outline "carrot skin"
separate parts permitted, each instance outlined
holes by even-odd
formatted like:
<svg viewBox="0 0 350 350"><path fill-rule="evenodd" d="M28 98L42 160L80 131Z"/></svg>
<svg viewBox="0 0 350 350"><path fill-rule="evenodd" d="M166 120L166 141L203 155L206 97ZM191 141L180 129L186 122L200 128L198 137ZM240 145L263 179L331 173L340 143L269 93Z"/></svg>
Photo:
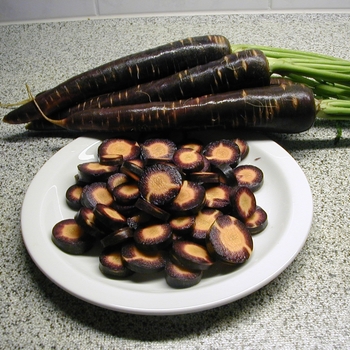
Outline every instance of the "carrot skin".
<svg viewBox="0 0 350 350"><path fill-rule="evenodd" d="M284 84L291 85L296 83L294 82L290 79L282 77L271 77L270 80L270 84L273 85L279 85Z"/></svg>
<svg viewBox="0 0 350 350"><path fill-rule="evenodd" d="M61 132L65 132L70 130L63 129L63 128L52 123L43 118L40 119L38 119L31 121L25 125L25 129L30 131L51 132L56 132L54 131Z"/></svg>
<svg viewBox="0 0 350 350"><path fill-rule="evenodd" d="M184 39L126 56L92 69L71 78L53 88L38 94L35 99L42 111L48 116L58 111L69 107L85 100L95 95L123 89L142 83L150 81L173 74L179 71L218 59L231 52L230 42L223 36L217 35L209 35ZM2 121L12 124L27 123L40 115L33 101L29 102L7 114Z"/></svg>
<svg viewBox="0 0 350 350"><path fill-rule="evenodd" d="M114 132L137 131L150 131L174 129L203 129L215 127L220 127L230 129L245 128L263 131L287 133L298 133L309 129L314 123L316 116L315 100L311 89L298 84L288 85L272 85L260 88L253 88L218 94L209 95L186 100L171 102L161 102L97 109L85 110L72 115L64 120L51 121L69 130L84 131L105 131Z"/></svg>
<svg viewBox="0 0 350 350"><path fill-rule="evenodd" d="M266 86L270 84L270 76L269 65L266 57L261 50L245 50L222 57L218 60L214 61L185 70L170 76L147 83L141 84L121 91L100 95L52 116L52 119L62 119L76 112L88 109L110 107L160 101L173 101L201 96L209 94L218 93L245 88L252 87Z"/></svg>

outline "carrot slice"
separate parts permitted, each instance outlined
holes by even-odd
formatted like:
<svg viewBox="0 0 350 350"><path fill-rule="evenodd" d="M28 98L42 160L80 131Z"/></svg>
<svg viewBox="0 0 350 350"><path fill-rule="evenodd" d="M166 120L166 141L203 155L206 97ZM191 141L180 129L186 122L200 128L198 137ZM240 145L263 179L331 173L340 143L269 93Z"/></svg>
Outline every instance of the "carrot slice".
<svg viewBox="0 0 350 350"><path fill-rule="evenodd" d="M52 230L52 240L56 246L65 252L71 254L78 255L82 254L92 247L94 241L91 236L87 235L81 227L77 223L74 219L64 219L55 225Z"/></svg>
<svg viewBox="0 0 350 350"><path fill-rule="evenodd" d="M208 236L207 237L207 248L209 252L216 255L221 260L227 263L236 264L244 263L251 256L253 249L253 241L251 235L245 225L241 221L234 217L229 215L222 215L217 218L211 228Z"/></svg>
<svg viewBox="0 0 350 350"><path fill-rule="evenodd" d="M221 140L211 142L204 148L203 153L205 157L209 160L212 165L217 166L225 164L236 166L240 160L240 152L239 148L236 143L230 140L223 139Z"/></svg>
<svg viewBox="0 0 350 350"><path fill-rule="evenodd" d="M148 163L152 162L153 163L157 161L171 161L175 152L177 148L174 142L168 139L162 139L156 138L158 139L149 139L144 142L141 146L141 153L144 160Z"/></svg>
<svg viewBox="0 0 350 350"><path fill-rule="evenodd" d="M233 170L235 177L239 186L244 186L249 187L252 191L256 191L261 188L264 179L262 170L256 166L248 164L246 165L242 165L238 166L234 169Z"/></svg>
<svg viewBox="0 0 350 350"><path fill-rule="evenodd" d="M268 219L266 211L259 206L257 206L255 212L249 217L244 222L251 234L255 234L259 233L265 229L268 223Z"/></svg>
<svg viewBox="0 0 350 350"><path fill-rule="evenodd" d="M173 261L168 260L165 267L165 278L168 285L174 288L186 288L191 287L197 284L201 281L203 275L203 271L199 270L192 270L184 267L177 263L171 262Z"/></svg>
<svg viewBox="0 0 350 350"><path fill-rule="evenodd" d="M121 255L121 248L109 247L104 249L99 257L99 268L102 273L106 276L110 278L120 278L125 277L130 275L134 272L124 266Z"/></svg>
<svg viewBox="0 0 350 350"><path fill-rule="evenodd" d="M172 253L174 257L175 261L179 262L183 267L190 269L203 271L208 269L214 264L214 260L209 254L206 248L203 246L194 242L177 240L179 241L173 242Z"/></svg>
<svg viewBox="0 0 350 350"><path fill-rule="evenodd" d="M210 230L211 225L212 225L218 216L223 215L222 211L215 209L205 208L198 212L195 218L195 223L192 234L191 234L194 241L202 243L205 243L206 237Z"/></svg>
<svg viewBox="0 0 350 350"><path fill-rule="evenodd" d="M206 198L205 197L205 190L203 186L197 183L191 181L185 180L182 185L180 190L178 194L170 204L170 210L178 214L182 214L189 213L194 214L198 212L202 208L205 203Z"/></svg>
<svg viewBox="0 0 350 350"><path fill-rule="evenodd" d="M243 220L247 219L249 217L255 212L256 208L256 199L254 193L247 187L242 186L237 188L233 192L231 200L235 210L239 217Z"/></svg>
<svg viewBox="0 0 350 350"><path fill-rule="evenodd" d="M131 244L124 245L121 250L123 264L128 268L133 271L139 273L152 273L160 271L164 269L166 262L166 256L163 251L151 252L146 252L137 248L133 243L129 243Z"/></svg>
<svg viewBox="0 0 350 350"><path fill-rule="evenodd" d="M185 172L199 171L199 170L203 169L204 165L204 161L203 157L200 153L193 149L189 148L179 148L174 154L173 158L173 162L181 169Z"/></svg>
<svg viewBox="0 0 350 350"><path fill-rule="evenodd" d="M179 171L173 166L165 164L158 163L153 165L146 168L141 178L139 183L140 193L143 198L148 201L156 205L163 205L169 202L177 196L181 188L182 184L182 177Z"/></svg>
<svg viewBox="0 0 350 350"><path fill-rule="evenodd" d="M103 141L98 148L98 155L99 159L105 159L109 157L113 157L122 156L123 160L128 160L133 159L138 157L140 153L140 147L138 142L132 140L115 138L116 139L107 139Z"/></svg>

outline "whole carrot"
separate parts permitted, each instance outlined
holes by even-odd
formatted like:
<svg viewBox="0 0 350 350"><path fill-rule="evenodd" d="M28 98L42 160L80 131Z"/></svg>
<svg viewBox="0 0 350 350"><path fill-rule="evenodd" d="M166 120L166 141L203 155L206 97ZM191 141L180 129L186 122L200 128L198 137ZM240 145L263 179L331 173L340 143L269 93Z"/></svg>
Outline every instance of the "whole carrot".
<svg viewBox="0 0 350 350"><path fill-rule="evenodd" d="M257 88L252 88L219 94L214 94L191 99L172 102L157 102L81 111L61 120L54 120L44 117L54 124L70 130L83 131L106 131L113 132L136 131L145 131L175 129L199 129L215 127L234 128L245 128L275 132L296 133L307 130L313 125L316 115L316 105L312 90L300 84L282 85L273 85Z"/></svg>
<svg viewBox="0 0 350 350"><path fill-rule="evenodd" d="M42 111L47 115L54 113L83 101L95 95L115 91L170 75L182 70L215 60L231 52L230 43L224 36L216 35L208 35L180 40L120 58L80 74L69 79L53 88L38 94L35 99ZM8 113L2 121L13 124L25 123L33 119L33 116L39 116L38 111L35 104L31 101Z"/></svg>
<svg viewBox="0 0 350 350"><path fill-rule="evenodd" d="M244 50L223 57L218 60L194 67L151 82L142 84L123 90L106 94L99 95L52 116L53 119L62 119L72 114L88 109L110 107L151 102L160 101L173 101L201 96L214 93L218 93L250 87L266 86L270 84L270 75L268 62L264 54L258 50Z"/></svg>

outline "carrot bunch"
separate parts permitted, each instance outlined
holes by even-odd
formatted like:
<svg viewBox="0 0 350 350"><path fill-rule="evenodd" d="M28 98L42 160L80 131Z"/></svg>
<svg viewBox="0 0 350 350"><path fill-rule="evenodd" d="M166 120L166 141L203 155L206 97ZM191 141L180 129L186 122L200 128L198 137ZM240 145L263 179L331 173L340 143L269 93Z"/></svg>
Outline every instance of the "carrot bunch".
<svg viewBox="0 0 350 350"><path fill-rule="evenodd" d="M277 55L273 49L259 46L231 45L225 36L210 35L180 40L123 57L75 76L53 88L32 96L29 90L30 100L6 115L2 121L12 124L25 123L28 130L44 130L57 127L81 132L92 131L110 131L115 132L178 129L197 129L214 127L229 128L246 128L276 132L298 133L309 129L314 123L316 116L341 119L348 118L350 89L349 84L348 61L315 54L276 49ZM284 78L276 81L275 76Z"/></svg>

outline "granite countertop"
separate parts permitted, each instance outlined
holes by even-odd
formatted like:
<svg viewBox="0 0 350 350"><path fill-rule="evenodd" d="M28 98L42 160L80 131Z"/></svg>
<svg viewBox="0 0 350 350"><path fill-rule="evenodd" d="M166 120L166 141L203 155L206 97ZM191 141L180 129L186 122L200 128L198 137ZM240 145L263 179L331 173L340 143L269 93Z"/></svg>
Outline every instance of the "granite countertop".
<svg viewBox="0 0 350 350"><path fill-rule="evenodd" d="M312 227L304 247L290 266L268 285L238 301L214 309L192 314L167 316L153 316L119 313L89 304L65 292L44 276L28 255L21 236L21 208L26 191L38 170L59 150L73 140L74 135L60 134L38 134L27 132L22 125L0 124L1 146L1 214L0 218L1 310L0 348L15 349L61 348L66 349L173 349L272 349L350 349L350 296L349 289L350 263L349 157L350 136L348 123L339 124L319 121L308 131L295 135L268 135L288 151L301 167L309 181L314 201L314 214ZM223 34L233 43L250 43L285 47L318 52L349 59L350 21L348 14L243 14L169 17L125 18L8 25L0 26L0 101L5 104L27 98L25 84L29 84L33 92L38 93L78 73L121 56L177 39L204 34ZM336 144L337 125L342 127L342 138ZM7 113L7 109L0 109L1 118Z"/></svg>

